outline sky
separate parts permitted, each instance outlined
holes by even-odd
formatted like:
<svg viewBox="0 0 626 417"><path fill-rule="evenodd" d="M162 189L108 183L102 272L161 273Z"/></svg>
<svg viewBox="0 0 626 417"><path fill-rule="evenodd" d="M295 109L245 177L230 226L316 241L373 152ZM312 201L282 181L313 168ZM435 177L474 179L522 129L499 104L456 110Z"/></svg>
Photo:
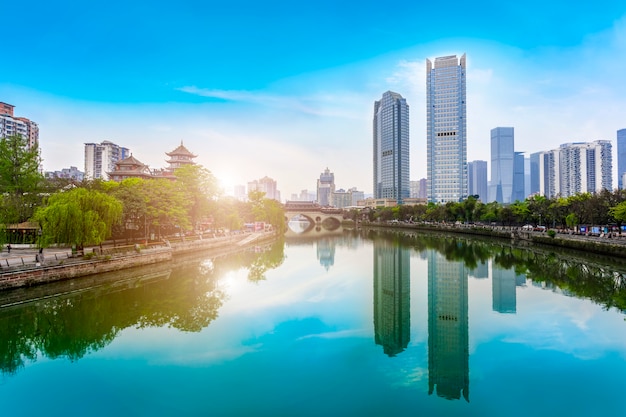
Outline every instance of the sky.
<svg viewBox="0 0 626 417"><path fill-rule="evenodd" d="M572 1L461 1L431 2L399 0L393 3L366 1L213 1L54 1L22 0L2 5L3 52L0 56L0 101L15 105L15 114L38 122L44 171L52 171L75 166L84 171L84 144L108 140L130 149L134 157L153 168L166 167L167 154L182 142L220 182L228 194L234 186L267 176L275 180L284 201L305 189L314 193L318 177L327 168L334 173L336 187L372 193L372 122L374 102L388 89L401 94L410 105L411 181L426 177L426 60L448 55L467 55L467 94L468 160L490 160L490 129L500 126L514 126L516 151L530 153L557 148L562 143L611 139L613 146L613 166L616 171L616 130L626 128L626 3L621 0Z"/></svg>

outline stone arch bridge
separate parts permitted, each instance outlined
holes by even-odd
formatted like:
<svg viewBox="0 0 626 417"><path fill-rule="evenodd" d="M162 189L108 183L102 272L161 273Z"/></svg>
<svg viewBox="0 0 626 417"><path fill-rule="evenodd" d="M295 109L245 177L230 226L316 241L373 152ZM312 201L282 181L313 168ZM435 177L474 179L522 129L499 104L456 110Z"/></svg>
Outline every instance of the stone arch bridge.
<svg viewBox="0 0 626 417"><path fill-rule="evenodd" d="M291 227L286 228L295 234L304 234L316 230L318 231L323 230L332 231L340 228L343 217L343 209L337 209L322 208L318 204L311 202L287 202L284 207L285 215L285 221L288 223L294 220L307 220L309 224L298 233L294 231Z"/></svg>

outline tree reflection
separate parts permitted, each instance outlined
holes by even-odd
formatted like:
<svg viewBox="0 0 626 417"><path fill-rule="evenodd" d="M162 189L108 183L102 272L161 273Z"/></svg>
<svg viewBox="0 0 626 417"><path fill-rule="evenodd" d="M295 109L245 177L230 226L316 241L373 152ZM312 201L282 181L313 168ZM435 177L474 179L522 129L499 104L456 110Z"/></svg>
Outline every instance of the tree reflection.
<svg viewBox="0 0 626 417"><path fill-rule="evenodd" d="M442 254L449 261L463 261L469 269L474 269L479 264L492 259L493 265L503 269L514 269L516 274L523 275L536 282L544 282L551 287L558 287L570 295L589 299L607 309L614 307L626 313L626 265L619 259L563 250L535 245L520 247L509 241L491 240L453 235L371 230L363 231L365 237L372 239L384 239L397 242L402 245L409 246L420 252L431 248Z"/></svg>
<svg viewBox="0 0 626 417"><path fill-rule="evenodd" d="M46 300L0 309L0 371L9 374L15 373L30 361L35 361L39 355L52 359L63 358L75 361L110 344L120 332L128 328L170 327L187 332L198 332L215 320L226 296L218 286L218 279L229 271L249 267L251 279L263 279L265 271L280 265L284 257L283 242L268 246L259 252L245 252L205 261L194 259L180 259L172 264L165 265L159 275L154 273L143 275L141 269L102 285L69 295L53 297Z"/></svg>

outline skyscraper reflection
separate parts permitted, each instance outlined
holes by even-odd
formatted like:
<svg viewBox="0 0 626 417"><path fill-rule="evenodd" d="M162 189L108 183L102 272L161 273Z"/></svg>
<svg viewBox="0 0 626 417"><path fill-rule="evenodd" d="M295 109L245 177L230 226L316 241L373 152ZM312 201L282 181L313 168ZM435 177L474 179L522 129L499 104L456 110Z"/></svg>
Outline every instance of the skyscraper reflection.
<svg viewBox="0 0 626 417"><path fill-rule="evenodd" d="M374 321L375 343L383 346L384 353L391 357L403 352L407 346L410 338L410 250L399 246L397 243L380 239L374 241Z"/></svg>
<svg viewBox="0 0 626 417"><path fill-rule="evenodd" d="M436 390L437 395L449 399L460 399L461 395L469 402L469 354L468 331L468 275L464 262L448 260L441 254L433 250L428 250L428 291L429 373L429 394Z"/></svg>
<svg viewBox="0 0 626 417"><path fill-rule="evenodd" d="M335 249L336 244L334 239L324 238L317 241L317 258L322 266L328 271L331 266L334 265Z"/></svg>

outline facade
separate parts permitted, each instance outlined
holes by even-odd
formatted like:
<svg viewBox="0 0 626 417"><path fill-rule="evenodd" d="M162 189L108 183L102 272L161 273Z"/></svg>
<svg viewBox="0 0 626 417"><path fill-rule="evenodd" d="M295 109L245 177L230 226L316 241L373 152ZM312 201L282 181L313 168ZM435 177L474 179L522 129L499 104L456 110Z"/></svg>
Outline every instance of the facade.
<svg viewBox="0 0 626 417"><path fill-rule="evenodd" d="M626 128L617 131L617 167L618 185L619 189L625 189L626 185L623 180L624 174L626 174Z"/></svg>
<svg viewBox="0 0 626 417"><path fill-rule="evenodd" d="M501 204L508 204L512 202L513 194L514 159L515 159L514 142L514 127L498 127L491 130L491 174L489 196L489 202L495 201Z"/></svg>
<svg viewBox="0 0 626 417"><path fill-rule="evenodd" d="M364 200L364 193L361 191L359 191L354 187L346 191L342 189L340 189L332 193L331 198L331 206L338 208L345 208L353 206L357 206L358 201Z"/></svg>
<svg viewBox="0 0 626 417"><path fill-rule="evenodd" d="M467 165L466 93L466 55L464 54L459 60L456 55L436 58L433 64L430 60L426 60L427 68L427 166L428 191L427 195L428 201L440 203L462 201L468 194Z"/></svg>
<svg viewBox="0 0 626 417"><path fill-rule="evenodd" d="M468 173L469 195L477 195L480 200L487 203L488 197L487 161L477 160L468 163Z"/></svg>
<svg viewBox="0 0 626 417"><path fill-rule="evenodd" d="M252 191L259 191L265 193L265 198L276 200L280 202L280 193L277 189L277 182L266 176L260 179L248 182L247 189L248 187L248 193Z"/></svg>
<svg viewBox="0 0 626 417"><path fill-rule="evenodd" d="M332 205L332 195L335 191L334 174L330 172L328 168L326 168L317 181L317 201L320 206L324 207Z"/></svg>
<svg viewBox="0 0 626 417"><path fill-rule="evenodd" d="M554 150L539 153L539 194L549 198L556 197L560 192L560 181L559 176L560 172L559 168L559 154L558 150Z"/></svg>
<svg viewBox="0 0 626 417"><path fill-rule="evenodd" d="M409 164L409 107L405 99L398 93L387 91L383 95L381 100L375 101L374 106L373 129L373 181L374 199L396 199L399 205L405 199L410 197Z"/></svg>
<svg viewBox="0 0 626 417"><path fill-rule="evenodd" d="M104 141L100 144L92 143L85 143L84 154L84 171L86 180L100 179L105 180L109 180L108 172L115 171L116 163L131 156L128 148L122 147L109 141Z"/></svg>
<svg viewBox="0 0 626 417"><path fill-rule="evenodd" d="M8 137L17 134L26 139L27 141L27 148L32 149L39 146L39 129L38 124L25 117L15 117L14 112L14 106L8 103L0 102L0 138Z"/></svg>

